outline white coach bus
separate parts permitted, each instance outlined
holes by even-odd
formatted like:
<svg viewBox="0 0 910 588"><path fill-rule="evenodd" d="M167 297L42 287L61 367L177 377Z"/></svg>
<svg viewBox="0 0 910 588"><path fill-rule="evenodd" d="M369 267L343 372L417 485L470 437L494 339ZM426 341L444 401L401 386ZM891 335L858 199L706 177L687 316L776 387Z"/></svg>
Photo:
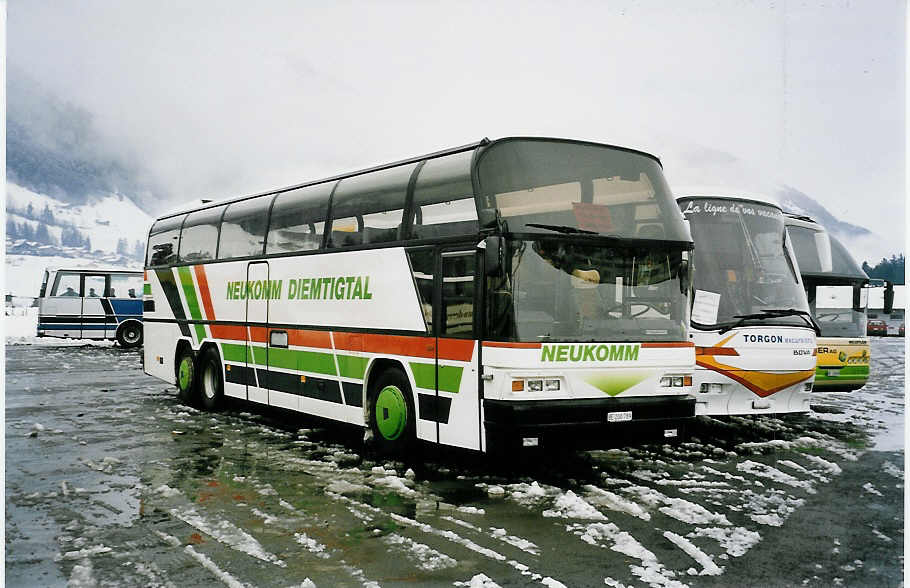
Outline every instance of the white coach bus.
<svg viewBox="0 0 910 588"><path fill-rule="evenodd" d="M789 242L782 210L765 197L700 196L678 196L677 201L690 226L695 245L693 305L691 315L691 335L696 346L695 396L697 414L726 415L808 412L815 371L817 327L810 313L795 255Z"/></svg>
<svg viewBox="0 0 910 588"><path fill-rule="evenodd" d="M72 268L63 267L45 269L39 297L38 337L101 339L116 339L123 348L132 348L143 343L142 303L143 272L122 269Z"/></svg>
<svg viewBox="0 0 910 588"><path fill-rule="evenodd" d="M177 385L181 397L213 410L227 396L364 426L380 449L399 451L414 439L483 451L491 447L612 445L628 443L632 434L661 439L679 436L695 411L691 391L695 347L687 339L690 235L668 191L658 159L645 153L601 144L543 138L511 138L478 143L279 190L209 204L158 219L150 229L145 289L145 372Z"/></svg>

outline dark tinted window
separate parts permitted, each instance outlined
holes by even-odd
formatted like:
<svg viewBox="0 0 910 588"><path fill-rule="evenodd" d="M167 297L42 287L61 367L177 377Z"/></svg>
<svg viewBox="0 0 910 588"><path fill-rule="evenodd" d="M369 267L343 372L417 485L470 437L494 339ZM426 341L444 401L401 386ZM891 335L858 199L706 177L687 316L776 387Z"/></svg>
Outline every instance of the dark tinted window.
<svg viewBox="0 0 910 588"><path fill-rule="evenodd" d="M448 156L428 160L420 171L415 187L414 199L415 215L411 235L415 238L433 238L454 235L476 233L478 229L476 205L471 182L470 167L473 150Z"/></svg>
<svg viewBox="0 0 910 588"><path fill-rule="evenodd" d="M329 243L330 247L356 246L362 244L379 243L398 240L403 217L403 213L408 182L417 164L409 164L341 180L333 199L332 207L333 224ZM356 227L352 226L350 219L357 219Z"/></svg>
<svg viewBox="0 0 910 588"><path fill-rule="evenodd" d="M831 247L828 234L822 229L816 230L796 225L787 225L787 231L797 258L800 273L825 273L831 271Z"/></svg>
<svg viewBox="0 0 910 588"><path fill-rule="evenodd" d="M182 229L179 251L180 262L211 260L215 258L220 220L225 208L224 206L195 212L188 215Z"/></svg>
<svg viewBox="0 0 910 588"><path fill-rule="evenodd" d="M330 182L288 191L278 195L273 206L266 244L266 253L271 254L315 250L321 246L327 213L329 196L335 184Z"/></svg>
<svg viewBox="0 0 910 588"><path fill-rule="evenodd" d="M265 196L234 203L228 206L221 224L218 249L218 259L224 259L259 255L263 254L268 217L268 209L273 197Z"/></svg>
<svg viewBox="0 0 910 588"><path fill-rule="evenodd" d="M147 253L148 257L147 265L152 266L171 264L177 262L177 253L180 234L180 228L185 215L158 220L151 228Z"/></svg>

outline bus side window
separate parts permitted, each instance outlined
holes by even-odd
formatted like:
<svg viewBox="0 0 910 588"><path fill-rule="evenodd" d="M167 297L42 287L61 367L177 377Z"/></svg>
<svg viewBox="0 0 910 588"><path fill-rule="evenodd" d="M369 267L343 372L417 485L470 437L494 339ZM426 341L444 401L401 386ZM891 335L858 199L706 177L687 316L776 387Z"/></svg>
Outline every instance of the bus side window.
<svg viewBox="0 0 910 588"><path fill-rule="evenodd" d="M86 275L84 281L84 290L83 297L99 298L105 296L106 292L106 277L102 275Z"/></svg>
<svg viewBox="0 0 910 588"><path fill-rule="evenodd" d="M53 290L50 296L63 296L76 297L80 296L80 276L77 274L59 273L58 271Z"/></svg>
<svg viewBox="0 0 910 588"><path fill-rule="evenodd" d="M223 218L219 235L218 254L218 259L224 259L262 255L264 248L268 218L268 210L274 196L265 196L234 203L228 206Z"/></svg>
<svg viewBox="0 0 910 588"><path fill-rule="evenodd" d="M215 259L219 228L221 217L226 207L222 206L198 211L188 215L181 231L178 259L183 262L190 261L201 261Z"/></svg>
<svg viewBox="0 0 910 588"><path fill-rule="evenodd" d="M408 183L417 164L408 164L348 178L341 180L332 201L332 222L329 247L340 247L389 242L399 240ZM357 218L356 230L349 221Z"/></svg>
<svg viewBox="0 0 910 588"><path fill-rule="evenodd" d="M413 277L418 293L420 306L427 326L427 334L434 335L433 324L433 295L436 251L431 247L407 250Z"/></svg>
<svg viewBox="0 0 910 588"><path fill-rule="evenodd" d="M443 280L442 289L442 304L444 315L443 331L440 336L464 338L473 338L474 281L475 265L475 254L472 250L468 252L442 253Z"/></svg>
<svg viewBox="0 0 910 588"><path fill-rule="evenodd" d="M329 198L335 183L323 183L278 193L272 208L266 239L266 254L276 254L315 250L321 248Z"/></svg>
<svg viewBox="0 0 910 588"><path fill-rule="evenodd" d="M171 264L177 261L177 252L180 235L180 228L186 215L159 220L151 228L146 254L148 255L147 266L157 266Z"/></svg>
<svg viewBox="0 0 910 588"><path fill-rule="evenodd" d="M466 152L428 160L418 175L414 192L414 216L411 220L411 238L419 239L474 234L478 232L477 211L470 175L470 165L473 152Z"/></svg>

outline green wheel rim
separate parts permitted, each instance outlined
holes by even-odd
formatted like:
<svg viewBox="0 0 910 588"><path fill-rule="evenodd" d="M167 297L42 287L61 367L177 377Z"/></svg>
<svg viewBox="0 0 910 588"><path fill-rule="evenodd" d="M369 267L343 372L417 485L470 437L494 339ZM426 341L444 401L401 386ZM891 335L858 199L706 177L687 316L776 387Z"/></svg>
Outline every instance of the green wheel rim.
<svg viewBox="0 0 910 588"><path fill-rule="evenodd" d="M178 384L182 390L187 390L189 387L192 375L192 359L189 357L184 357L179 364L178 373Z"/></svg>
<svg viewBox="0 0 910 588"><path fill-rule="evenodd" d="M380 390L376 402L376 412L375 416L378 430L384 439L391 441L398 439L406 429L408 414L408 407L403 393L397 386L389 385Z"/></svg>

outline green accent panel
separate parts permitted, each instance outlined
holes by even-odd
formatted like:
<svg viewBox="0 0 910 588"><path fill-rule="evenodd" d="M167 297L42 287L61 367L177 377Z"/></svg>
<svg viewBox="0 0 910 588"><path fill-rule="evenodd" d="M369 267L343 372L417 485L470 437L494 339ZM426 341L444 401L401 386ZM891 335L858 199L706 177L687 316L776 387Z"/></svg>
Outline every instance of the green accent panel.
<svg viewBox="0 0 910 588"><path fill-rule="evenodd" d="M253 361L253 363L264 366L267 365L267 349L264 347L255 346L251 346Z"/></svg>
<svg viewBox="0 0 910 588"><path fill-rule="evenodd" d="M202 341L206 336L206 331L204 325L199 324L195 324L194 326L197 338L197 342Z"/></svg>
<svg viewBox="0 0 910 588"><path fill-rule="evenodd" d="M189 311L192 318L197 320L202 318L190 270L188 266L182 266L177 268L183 290L186 298Z"/></svg>
<svg viewBox="0 0 910 588"><path fill-rule="evenodd" d="M610 396L616 396L628 389L640 383L652 375L654 371L631 371L611 370L585 377L584 381L593 386L599 389Z"/></svg>
<svg viewBox="0 0 910 588"><path fill-rule="evenodd" d="M292 370L312 372L334 376L337 375L334 359L331 354L315 352L292 350L272 347L268 349L269 366ZM259 348L253 348L257 364L265 364L265 348L261 348L262 356L258 352Z"/></svg>
<svg viewBox="0 0 910 588"><path fill-rule="evenodd" d="M339 375L346 378L363 379L368 361L367 358L353 356L337 355Z"/></svg>
<svg viewBox="0 0 910 588"><path fill-rule="evenodd" d="M228 361L246 363L247 357L245 345L232 344L222 343L222 353L224 361Z"/></svg>
<svg viewBox="0 0 910 588"><path fill-rule="evenodd" d="M146 295L151 295L152 293L151 284L147 283L146 282L143 286L143 294Z"/></svg>
<svg viewBox="0 0 910 588"><path fill-rule="evenodd" d="M816 372L816 380L838 381L844 379L867 379L869 375L869 366L845 366L839 369L838 376L829 376L827 370L832 368L817 367Z"/></svg>
<svg viewBox="0 0 910 588"><path fill-rule="evenodd" d="M451 366L439 365L439 390L451 393L458 393L460 388L460 384L463 373L463 368L458 366ZM436 367L434 364L416 363L410 363L416 386L423 389L436 390Z"/></svg>

